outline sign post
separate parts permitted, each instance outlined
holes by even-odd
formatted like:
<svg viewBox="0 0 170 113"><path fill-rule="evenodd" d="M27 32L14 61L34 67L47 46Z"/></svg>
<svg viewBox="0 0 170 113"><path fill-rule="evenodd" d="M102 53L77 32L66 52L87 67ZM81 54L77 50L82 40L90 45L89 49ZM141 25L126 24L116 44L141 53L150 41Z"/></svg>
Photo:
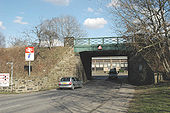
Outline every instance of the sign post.
<svg viewBox="0 0 170 113"><path fill-rule="evenodd" d="M25 60L28 61L29 61L29 68L28 75L30 76L31 73L30 66L31 61L34 61L34 47L26 47L25 50Z"/></svg>
<svg viewBox="0 0 170 113"><path fill-rule="evenodd" d="M31 71L30 68L30 60L29 63L29 71L28 75L30 76Z"/></svg>
<svg viewBox="0 0 170 113"><path fill-rule="evenodd" d="M6 63L11 65L11 92L13 89L13 62L8 62Z"/></svg>

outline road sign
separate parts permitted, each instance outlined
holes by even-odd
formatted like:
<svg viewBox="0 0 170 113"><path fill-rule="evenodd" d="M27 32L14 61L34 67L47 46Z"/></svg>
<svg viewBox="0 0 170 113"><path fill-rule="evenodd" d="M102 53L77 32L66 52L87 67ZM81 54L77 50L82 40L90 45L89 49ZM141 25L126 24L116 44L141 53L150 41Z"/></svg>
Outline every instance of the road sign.
<svg viewBox="0 0 170 113"><path fill-rule="evenodd" d="M100 44L98 47L98 50L102 50L102 46Z"/></svg>
<svg viewBox="0 0 170 113"><path fill-rule="evenodd" d="M25 60L28 61L34 61L34 47L26 47L25 50Z"/></svg>
<svg viewBox="0 0 170 113"><path fill-rule="evenodd" d="M30 61L34 61L34 47L26 47L25 50L25 60L28 61L29 61L29 70L28 74L30 77L30 70L31 72L30 65Z"/></svg>
<svg viewBox="0 0 170 113"><path fill-rule="evenodd" d="M9 73L0 73L0 86L5 87L9 87Z"/></svg>

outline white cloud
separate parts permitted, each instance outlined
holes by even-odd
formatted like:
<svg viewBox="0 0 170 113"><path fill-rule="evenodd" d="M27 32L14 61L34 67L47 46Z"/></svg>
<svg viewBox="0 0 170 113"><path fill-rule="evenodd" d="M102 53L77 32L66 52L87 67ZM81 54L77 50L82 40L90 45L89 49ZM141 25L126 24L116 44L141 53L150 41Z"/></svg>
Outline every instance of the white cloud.
<svg viewBox="0 0 170 113"><path fill-rule="evenodd" d="M103 18L87 18L84 22L83 24L88 28L94 29L103 28L106 23L107 25L107 21Z"/></svg>
<svg viewBox="0 0 170 113"><path fill-rule="evenodd" d="M16 20L15 18L14 23L23 24L29 24L26 22L22 22L23 17L17 16L16 15Z"/></svg>
<svg viewBox="0 0 170 113"><path fill-rule="evenodd" d="M94 12L94 10L93 9L89 7L88 10L88 12Z"/></svg>
<svg viewBox="0 0 170 113"><path fill-rule="evenodd" d="M3 26L3 22L1 20L0 22L0 28L4 30L7 28Z"/></svg>
<svg viewBox="0 0 170 113"><path fill-rule="evenodd" d="M44 0L45 2L49 2L56 5L61 5L68 6L70 1L71 0Z"/></svg>
<svg viewBox="0 0 170 113"><path fill-rule="evenodd" d="M108 5L107 3L107 7L113 7L111 6L115 7L118 7L120 5L119 0L112 0Z"/></svg>

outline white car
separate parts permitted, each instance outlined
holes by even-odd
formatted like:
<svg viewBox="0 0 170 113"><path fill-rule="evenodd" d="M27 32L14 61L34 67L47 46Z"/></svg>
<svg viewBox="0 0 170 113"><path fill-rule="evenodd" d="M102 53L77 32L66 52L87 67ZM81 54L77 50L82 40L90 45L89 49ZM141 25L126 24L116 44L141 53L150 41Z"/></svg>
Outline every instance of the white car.
<svg viewBox="0 0 170 113"><path fill-rule="evenodd" d="M78 78L74 77L64 77L60 79L59 86L60 89L65 88L70 88L74 90L75 88L79 87L83 87L82 80L81 82Z"/></svg>

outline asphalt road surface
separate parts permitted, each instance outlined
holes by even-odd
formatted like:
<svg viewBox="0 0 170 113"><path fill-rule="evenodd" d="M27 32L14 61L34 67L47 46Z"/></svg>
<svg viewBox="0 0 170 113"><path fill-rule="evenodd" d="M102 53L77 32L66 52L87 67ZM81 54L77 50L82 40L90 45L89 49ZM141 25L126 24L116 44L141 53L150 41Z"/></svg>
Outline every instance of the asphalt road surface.
<svg viewBox="0 0 170 113"><path fill-rule="evenodd" d="M44 91L31 93L23 94L0 95L0 113L120 113L127 112L128 104L129 106L129 101L132 99L134 90L133 86L123 83L122 83L120 79L118 80L108 80L106 76L95 76L94 79L85 84L83 88L78 88L74 90L65 89L63 90L54 89L49 91Z"/></svg>

